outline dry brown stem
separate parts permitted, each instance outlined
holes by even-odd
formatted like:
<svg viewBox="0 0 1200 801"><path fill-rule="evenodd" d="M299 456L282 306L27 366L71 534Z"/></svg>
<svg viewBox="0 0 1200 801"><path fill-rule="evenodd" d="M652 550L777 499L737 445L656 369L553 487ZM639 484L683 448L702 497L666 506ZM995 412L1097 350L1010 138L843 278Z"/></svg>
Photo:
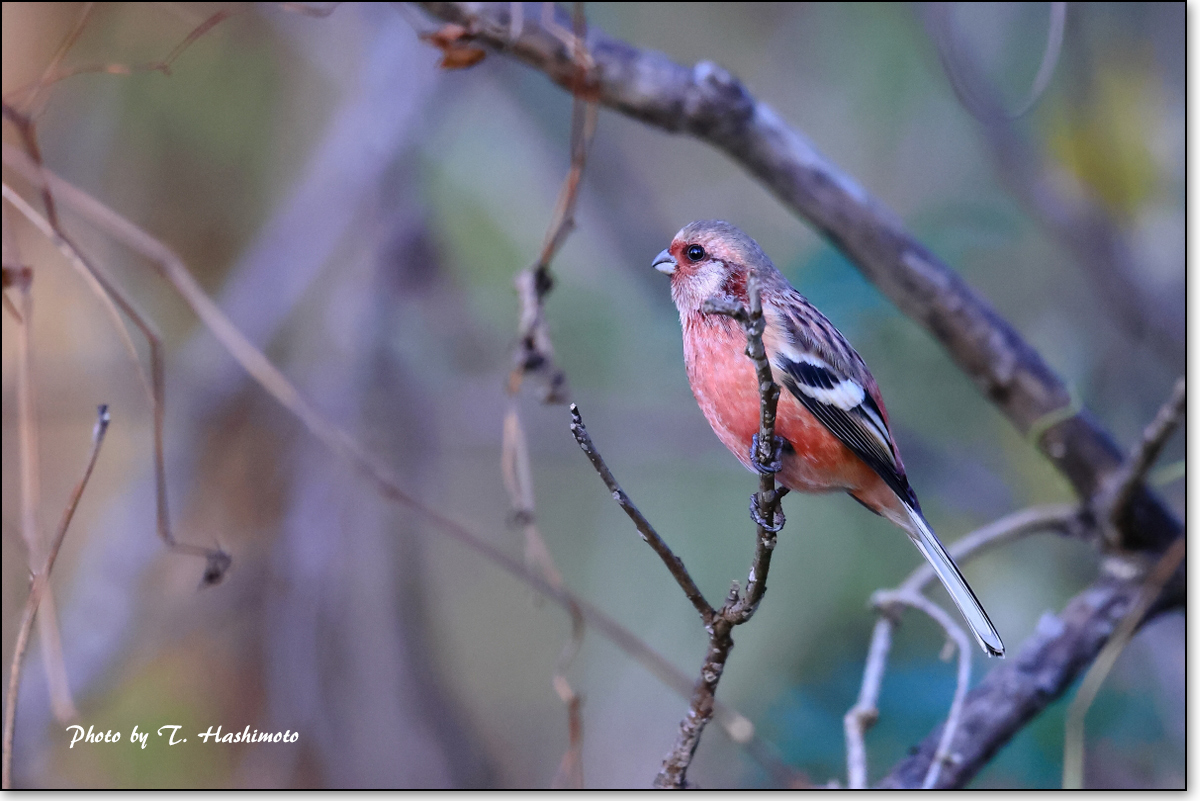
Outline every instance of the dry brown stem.
<svg viewBox="0 0 1200 801"><path fill-rule="evenodd" d="M538 527L528 446L520 417L518 393L526 377L533 376L542 380L544 403L564 403L568 392L564 372L557 366L545 318L544 299L553 286L550 264L575 225L574 211L577 204L589 147L595 132L597 106L577 93L573 99L570 143L571 161L538 260L531 268L521 271L514 279L520 302L519 336L507 388L510 399L503 426L502 472L513 511L513 519L524 531L526 563L554 586L562 588L563 578ZM568 711L568 746L554 778L553 787L583 789L582 762L582 700L565 675L581 646L586 626L578 606L568 605L571 621L571 634L556 660L552 684ZM581 3L575 5L573 46L582 85L587 66L584 45L586 25ZM445 46L442 67L450 67L456 57ZM477 59L467 47L465 67L483 57L481 50Z"/></svg>
<svg viewBox="0 0 1200 801"><path fill-rule="evenodd" d="M31 586L22 615L16 640L6 697L2 761L3 759L2 782L3 789L12 789L12 777L11 772L17 701L19 693L21 670L32 627L40 602L46 594L50 575L72 518L95 465L110 419L107 406L101 405L98 411L98 419L93 431L91 451L83 475L69 498L55 536L43 561L31 578Z"/></svg>

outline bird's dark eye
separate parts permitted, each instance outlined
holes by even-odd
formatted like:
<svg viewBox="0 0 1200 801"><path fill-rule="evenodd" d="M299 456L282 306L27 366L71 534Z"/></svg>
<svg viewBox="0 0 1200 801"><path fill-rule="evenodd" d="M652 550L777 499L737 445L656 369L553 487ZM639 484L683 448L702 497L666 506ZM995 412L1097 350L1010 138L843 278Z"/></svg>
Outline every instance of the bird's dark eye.
<svg viewBox="0 0 1200 801"><path fill-rule="evenodd" d="M705 251L703 247L697 244L692 244L686 250L686 254L689 260L693 262L697 262L705 258Z"/></svg>

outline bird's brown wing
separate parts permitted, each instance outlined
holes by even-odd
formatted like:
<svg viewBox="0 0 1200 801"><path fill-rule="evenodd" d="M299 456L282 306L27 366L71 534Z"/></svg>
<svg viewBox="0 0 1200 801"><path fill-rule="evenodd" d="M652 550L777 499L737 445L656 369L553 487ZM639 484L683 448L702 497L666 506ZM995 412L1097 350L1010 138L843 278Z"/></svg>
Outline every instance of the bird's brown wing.
<svg viewBox="0 0 1200 801"><path fill-rule="evenodd" d="M831 322L796 294L802 304L791 303L779 317L783 336L773 337L771 361L780 372L783 385L832 433L884 480L902 501L919 510L919 504L900 461L884 414L872 393L873 383L861 359Z"/></svg>

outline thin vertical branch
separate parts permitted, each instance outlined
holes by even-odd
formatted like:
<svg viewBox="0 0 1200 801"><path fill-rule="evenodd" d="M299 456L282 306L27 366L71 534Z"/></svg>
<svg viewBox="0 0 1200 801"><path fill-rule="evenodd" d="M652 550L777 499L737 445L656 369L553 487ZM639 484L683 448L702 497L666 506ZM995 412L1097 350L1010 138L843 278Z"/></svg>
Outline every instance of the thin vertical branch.
<svg viewBox="0 0 1200 801"><path fill-rule="evenodd" d="M758 492L753 497L757 528L756 546L744 593L735 585L731 588L724 604L708 625L709 643L699 677L694 687L688 711L680 725L675 744L665 758L654 783L657 788L687 788L687 772L704 729L713 716L716 690L733 644L732 628L747 622L753 615L766 591L766 583L777 534L784 522L780 501L785 491L776 488L774 472L760 471ZM730 315L741 323L747 338L746 354L755 364L760 400L760 426L753 459L766 466L778 461L780 444L775 437L775 422L779 388L775 384L762 340L765 325L757 276L751 272L747 282L748 308L735 304L710 301L705 303L704 312Z"/></svg>
<svg viewBox="0 0 1200 801"><path fill-rule="evenodd" d="M585 99L582 92L590 59L586 55L586 24L581 3L576 3L571 47L578 67L577 90L573 95L569 169L561 188L555 210L536 263L514 278L520 302L519 337L507 386L510 399L503 426L502 471L517 524L524 530L526 562L556 588L564 586L562 576L536 523L533 481L527 442L521 422L517 395L526 377L534 374L543 380L543 403L562 403L568 396L565 373L557 366L545 320L544 299L554 285L549 265L575 226L574 214L590 145L594 135L598 111L596 104ZM582 701L566 677L566 671L581 647L585 626L579 607L570 603L571 635L557 658L552 684L568 711L568 744L552 786L582 788Z"/></svg>
<svg viewBox="0 0 1200 801"><path fill-rule="evenodd" d="M3 763L2 780L3 789L12 789L12 763L14 730L22 664L39 603L47 589L50 575L69 526L84 490L95 466L110 420L107 406L101 405L98 410L98 418L93 430L91 451L83 475L69 498L55 536L43 562L33 575L30 591L26 601L14 647L14 653L6 696L2 759Z"/></svg>
<svg viewBox="0 0 1200 801"><path fill-rule="evenodd" d="M33 373L32 334L33 308L32 288L33 272L28 266L19 265L10 269L10 280L18 296L15 379L17 400L21 510L21 534L26 546L30 569L36 565L44 550L41 516L41 504L39 428L36 417L36 384ZM52 594L47 594L45 613L38 622L43 665L49 690L52 710L57 720L65 722L78 716L71 693L63 657L56 605Z"/></svg>
<svg viewBox="0 0 1200 801"><path fill-rule="evenodd" d="M890 650L893 621L885 615L881 615L874 627L859 694L856 703L844 716L843 722L847 754L848 788L853 789L866 789L868 781L865 733L877 722L879 715L877 704L881 689L882 679L886 671L887 657Z"/></svg>

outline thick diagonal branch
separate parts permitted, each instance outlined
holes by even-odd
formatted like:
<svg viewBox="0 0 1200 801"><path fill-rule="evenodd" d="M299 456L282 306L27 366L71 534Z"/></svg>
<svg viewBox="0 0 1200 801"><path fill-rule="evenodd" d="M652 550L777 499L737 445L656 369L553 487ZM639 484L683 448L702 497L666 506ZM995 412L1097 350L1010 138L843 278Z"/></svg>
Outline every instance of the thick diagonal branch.
<svg viewBox="0 0 1200 801"><path fill-rule="evenodd" d="M594 62L589 89L602 104L663 130L693 135L721 149L774 192L786 206L815 226L904 312L928 330L976 385L1024 433L1051 413L1071 405L1066 385L1015 329L949 267L915 239L889 210L864 190L725 70L707 61L688 69L653 51L643 51L591 27L588 33L588 50ZM462 25L475 43L517 58L571 90L577 72L570 46L537 20L525 17L519 27L512 26L512 9L519 4L419 3L433 16ZM1080 497L1090 497L1103 480L1122 463L1123 454L1092 415L1082 409L1049 426L1038 438L1038 446L1072 483ZM1124 533L1126 546L1162 550L1183 531L1181 525L1154 494L1139 486L1132 499ZM565 13L558 11L556 26L569 27Z"/></svg>

